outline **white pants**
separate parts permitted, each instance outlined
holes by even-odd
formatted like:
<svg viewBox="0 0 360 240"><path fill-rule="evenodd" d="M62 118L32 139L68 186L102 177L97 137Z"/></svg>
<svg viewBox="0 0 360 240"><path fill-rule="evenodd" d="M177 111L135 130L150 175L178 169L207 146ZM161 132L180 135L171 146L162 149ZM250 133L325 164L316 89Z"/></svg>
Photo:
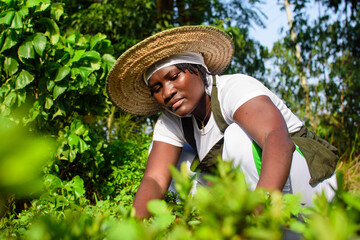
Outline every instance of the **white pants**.
<svg viewBox="0 0 360 240"><path fill-rule="evenodd" d="M224 134L224 143L222 157L224 161L232 159L234 167L240 166L240 168L244 173L251 190L255 188L259 179L259 175L255 163L252 150L253 140L235 123L228 126ZM286 193L300 194L302 198L301 202L307 206L312 206L312 199L315 194L324 192L328 200L331 200L335 194L332 188L337 188L336 178L335 174L329 178L315 185L309 185L310 176L307 164L305 159L298 151L294 151L292 161L292 162L289 176L282 192ZM178 164L179 167L184 161L191 176L192 175L196 174L189 169L195 156L195 153L189 145L185 143ZM197 184L205 184L200 178L194 183L193 192L195 192ZM170 191L175 191L175 189L172 182L169 188Z"/></svg>

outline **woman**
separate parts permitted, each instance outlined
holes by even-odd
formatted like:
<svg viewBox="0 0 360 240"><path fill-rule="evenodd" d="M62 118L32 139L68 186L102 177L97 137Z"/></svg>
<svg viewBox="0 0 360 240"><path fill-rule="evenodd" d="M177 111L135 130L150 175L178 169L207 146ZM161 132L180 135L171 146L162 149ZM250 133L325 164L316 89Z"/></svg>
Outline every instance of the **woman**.
<svg viewBox="0 0 360 240"><path fill-rule="evenodd" d="M302 194L304 204L311 204L311 199L314 194L324 191L329 200L334 194L330 186L336 187L336 180L333 174L336 160L325 160L326 164L319 164L318 157L313 158L314 151L307 152L308 146L300 148L312 158L307 162L299 149L295 150L296 146L290 136L295 134L295 139L304 128L302 123L284 104L281 100L256 79L240 74L217 76L229 66L234 51L232 40L226 33L216 28L207 26L188 26L175 28L158 33L135 45L120 56L108 76L107 91L112 102L122 109L133 114L148 115L163 111L155 126L152 147L149 156L145 173L135 197L133 205L139 218L150 216L145 205L149 200L162 198L169 186L171 179L169 165L176 165L180 161L186 161L190 166L195 156L184 147L187 142L192 145L200 160L198 168L206 172L211 170L213 150L218 149L224 160L230 159L234 160L234 165L239 165L244 172L251 188L263 188L270 192L275 190ZM322 168L326 165L332 165L327 170ZM305 140L319 142L315 139Z"/></svg>

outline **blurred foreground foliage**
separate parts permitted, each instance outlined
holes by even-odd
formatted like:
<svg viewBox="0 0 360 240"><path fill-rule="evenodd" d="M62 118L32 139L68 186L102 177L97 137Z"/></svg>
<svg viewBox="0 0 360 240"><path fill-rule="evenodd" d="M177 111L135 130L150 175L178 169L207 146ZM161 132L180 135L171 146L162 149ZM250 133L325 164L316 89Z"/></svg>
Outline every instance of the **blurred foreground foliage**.
<svg viewBox="0 0 360 240"><path fill-rule="evenodd" d="M180 171L174 168L170 169L176 182L175 186L179 194L175 196L168 194L167 201L161 200L155 200L148 203L148 208L153 215L150 219L142 220L134 218L134 210L118 201L106 200L97 201L95 205L89 205L84 195L83 181L77 177L65 184L53 177L47 177L44 183L44 191L39 199L32 201L30 207L18 214L16 218L2 218L0 222L1 230L0 237L8 239L22 238L27 239L199 239L319 239L358 239L360 235L360 195L343 190L342 174L338 172L339 186L334 201L329 203L324 195L315 196L313 207L301 207L298 196L290 194L283 195L278 192L269 195L260 189L253 191L248 190L244 175L239 169L234 169L231 162L219 162L218 168L220 173L215 176L204 176L213 183L211 187L200 186L192 197L190 191L193 183L183 165Z"/></svg>

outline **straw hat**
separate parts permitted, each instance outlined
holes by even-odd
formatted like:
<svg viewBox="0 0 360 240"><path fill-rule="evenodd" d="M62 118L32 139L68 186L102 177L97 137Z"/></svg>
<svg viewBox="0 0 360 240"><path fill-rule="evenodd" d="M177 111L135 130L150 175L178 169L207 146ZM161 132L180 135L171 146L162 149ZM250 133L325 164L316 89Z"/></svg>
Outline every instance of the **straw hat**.
<svg viewBox="0 0 360 240"><path fill-rule="evenodd" d="M138 43L126 51L119 57L109 73L107 80L107 92L112 102L118 107L129 113L140 115L150 115L159 112L162 108L152 97L149 89L143 79L143 74L151 65L164 58L183 52L197 52L202 54L206 65L211 74L220 74L227 68L232 58L234 50L232 40L229 35L215 27L207 26L185 26L174 28L160 32Z"/></svg>

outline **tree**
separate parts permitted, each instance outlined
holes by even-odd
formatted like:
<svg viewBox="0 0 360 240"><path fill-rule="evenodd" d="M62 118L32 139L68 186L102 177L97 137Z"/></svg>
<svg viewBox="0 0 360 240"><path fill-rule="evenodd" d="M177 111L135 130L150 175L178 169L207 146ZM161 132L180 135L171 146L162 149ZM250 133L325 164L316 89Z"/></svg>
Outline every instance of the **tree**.
<svg viewBox="0 0 360 240"><path fill-rule="evenodd" d="M318 18L313 22L309 22L306 12L307 1L293 1L295 14L293 29L297 35L296 43L290 40L289 35L273 47L273 55L278 68L277 78L281 80L276 87L286 101L292 103L293 108L297 108L301 116L304 112L304 89L299 86L299 71L296 67L294 52L296 44L300 44L302 62L300 71L303 71L308 79L312 80L309 86L312 113L315 117L314 122L307 122L314 127L320 135L324 136L337 146L346 157L350 157L359 146L356 137L359 133L359 124L360 102L359 98L355 96L360 87L359 80L359 47L358 43L360 39L359 15L360 3L356 1L330 1L316 1L320 10Z"/></svg>

